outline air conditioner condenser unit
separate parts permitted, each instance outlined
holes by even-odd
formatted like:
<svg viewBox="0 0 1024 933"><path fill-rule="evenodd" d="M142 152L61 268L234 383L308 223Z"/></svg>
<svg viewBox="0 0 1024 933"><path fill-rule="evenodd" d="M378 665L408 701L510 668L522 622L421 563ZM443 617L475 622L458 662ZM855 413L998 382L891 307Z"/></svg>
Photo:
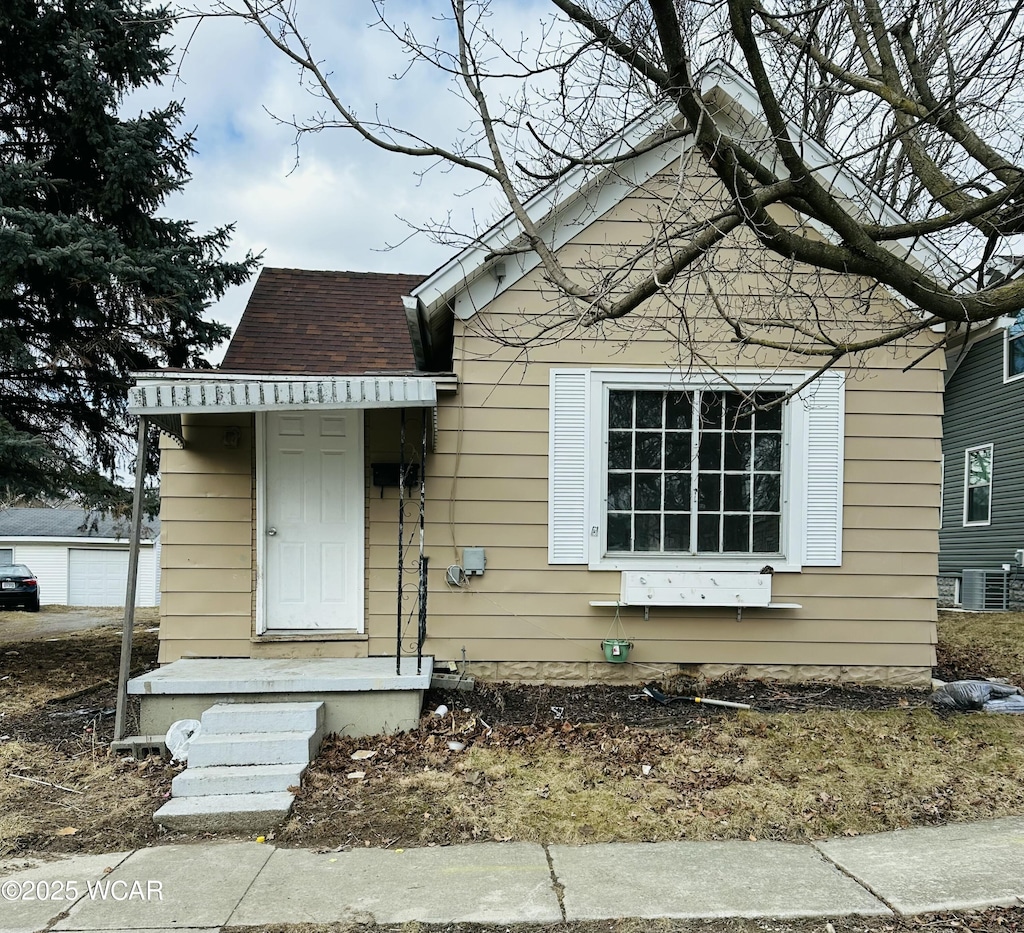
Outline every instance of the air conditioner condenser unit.
<svg viewBox="0 0 1024 933"><path fill-rule="evenodd" d="M961 590L961 605L963 609L982 611L1006 611L1008 607L1008 596L1010 573L1000 570L965 569L962 573Z"/></svg>

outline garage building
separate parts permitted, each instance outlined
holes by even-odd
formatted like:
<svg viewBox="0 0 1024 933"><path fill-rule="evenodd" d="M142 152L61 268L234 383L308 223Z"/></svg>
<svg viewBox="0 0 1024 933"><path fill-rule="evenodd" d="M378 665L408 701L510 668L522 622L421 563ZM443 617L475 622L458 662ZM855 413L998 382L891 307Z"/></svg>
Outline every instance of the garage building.
<svg viewBox="0 0 1024 933"><path fill-rule="evenodd" d="M0 511L0 564L15 563L27 565L39 580L41 604L48 605L99 606L123 606L126 588L129 547L129 521L82 509L48 508L12 508ZM140 548L136 605L141 606L159 605L159 518L144 523Z"/></svg>

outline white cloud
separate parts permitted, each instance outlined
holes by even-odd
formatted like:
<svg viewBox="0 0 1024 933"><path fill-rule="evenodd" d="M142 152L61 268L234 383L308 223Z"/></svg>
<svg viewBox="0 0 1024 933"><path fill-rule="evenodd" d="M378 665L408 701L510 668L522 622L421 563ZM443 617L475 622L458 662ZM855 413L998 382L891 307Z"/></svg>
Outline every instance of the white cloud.
<svg viewBox="0 0 1024 933"><path fill-rule="evenodd" d="M185 129L195 129L197 152L190 165L193 176L185 191L166 205L167 214L195 221L200 231L234 222L235 232L229 258L240 258L246 251L263 252L265 265L317 269L430 272L453 252L421 235L411 237L400 216L420 224L452 213L462 230L470 228L474 217L493 220L494 192L463 193L475 183L467 174L434 170L419 178L425 162L381 152L349 130L331 129L303 137L297 165L293 130L270 117L303 121L325 106L300 86L295 66L255 28L227 18L180 21L172 37L180 53L177 79L139 92L124 104L128 113L180 98L186 106ZM471 123L469 110L435 69L419 64L401 81L392 77L405 71L407 57L393 37L368 25L374 17L372 4L359 0L342 3L309 2L301 6L302 24L340 96L364 118L376 115L448 145ZM448 26L433 18L433 5L411 1L387 5L410 22L420 39L432 39ZM516 3L492 19L491 26L514 34L548 4L539 0L536 7ZM235 326L252 285L233 290L212 311L212 316Z"/></svg>

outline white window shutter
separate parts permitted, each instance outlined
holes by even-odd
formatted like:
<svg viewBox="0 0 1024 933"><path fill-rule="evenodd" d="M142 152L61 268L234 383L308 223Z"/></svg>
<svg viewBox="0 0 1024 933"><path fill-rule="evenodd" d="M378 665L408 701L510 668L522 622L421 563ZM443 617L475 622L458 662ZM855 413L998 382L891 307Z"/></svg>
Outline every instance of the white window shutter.
<svg viewBox="0 0 1024 933"><path fill-rule="evenodd" d="M808 566L840 566L842 562L844 441L845 435L844 373L829 372L822 375L799 395L805 406L807 428L804 551L803 565Z"/></svg>
<svg viewBox="0 0 1024 933"><path fill-rule="evenodd" d="M550 564L586 564L588 559L587 520L587 426L589 371L585 369L573 370L554 370L550 371L549 448L549 549L548 560Z"/></svg>

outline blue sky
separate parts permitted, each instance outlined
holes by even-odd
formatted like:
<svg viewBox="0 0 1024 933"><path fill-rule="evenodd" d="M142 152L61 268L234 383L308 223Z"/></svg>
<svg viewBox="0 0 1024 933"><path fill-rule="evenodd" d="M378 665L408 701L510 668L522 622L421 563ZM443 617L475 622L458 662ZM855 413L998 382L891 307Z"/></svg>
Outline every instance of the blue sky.
<svg viewBox="0 0 1024 933"><path fill-rule="evenodd" d="M201 231L229 222L237 225L230 256L264 252L264 265L316 269L427 273L448 259L454 250L411 232L400 217L419 222L442 218L450 211L468 227L473 216L484 223L493 219L499 206L492 192L466 193L467 177L435 170L417 178L423 163L381 152L349 132L333 129L303 139L297 163L293 131L270 116L306 119L321 105L299 86L296 69L257 29L235 20L215 18L179 23L173 35L179 61L177 76L124 102L126 113L174 99L183 101L186 115L183 129L195 129L197 153L190 164L193 177L183 194L166 203L164 214L193 220ZM371 3L357 0L338 3L307 0L301 8L303 23L332 74L332 85L361 115L379 112L400 125L414 125L447 143L468 118L467 108L427 68L400 82L390 77L405 65L392 37L369 25L375 16ZM439 27L429 14L432 5L410 2L388 4L398 18L411 18L421 35L435 35ZM211 310L213 317L235 326L251 290L251 284L235 290ZM546 4L538 0L534 4L516 3L507 8L512 29L536 21Z"/></svg>

